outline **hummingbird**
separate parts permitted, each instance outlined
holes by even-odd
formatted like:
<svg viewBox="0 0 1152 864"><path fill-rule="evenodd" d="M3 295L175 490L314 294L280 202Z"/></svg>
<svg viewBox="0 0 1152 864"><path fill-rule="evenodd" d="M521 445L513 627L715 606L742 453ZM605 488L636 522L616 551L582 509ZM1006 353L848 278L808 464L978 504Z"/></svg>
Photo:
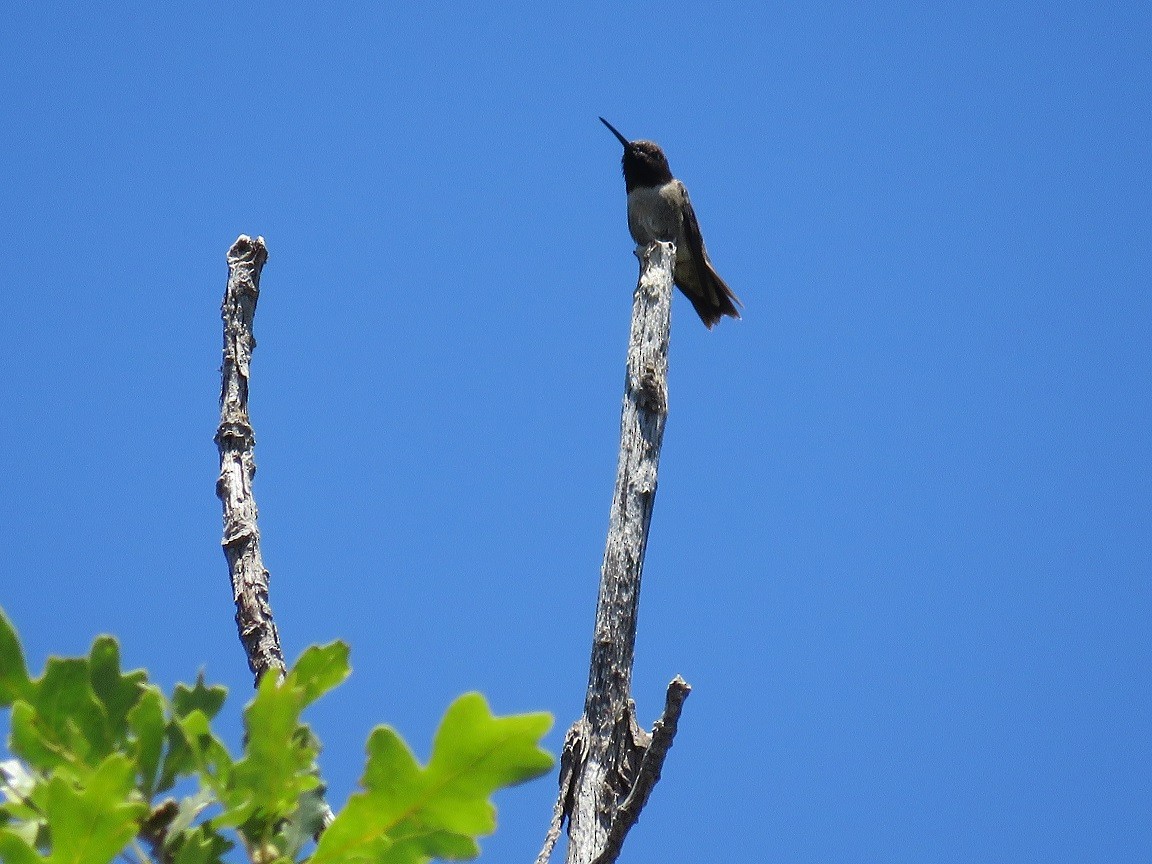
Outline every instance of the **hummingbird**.
<svg viewBox="0 0 1152 864"><path fill-rule="evenodd" d="M706 250L699 225L684 184L672 175L667 158L659 145L649 140L630 141L601 116L601 121L624 146L622 163L627 195L627 212L630 235L639 246L646 246L654 241L671 241L675 244L674 282L691 302L706 327L710 329L724 316L741 318L736 306L743 305L715 270Z"/></svg>

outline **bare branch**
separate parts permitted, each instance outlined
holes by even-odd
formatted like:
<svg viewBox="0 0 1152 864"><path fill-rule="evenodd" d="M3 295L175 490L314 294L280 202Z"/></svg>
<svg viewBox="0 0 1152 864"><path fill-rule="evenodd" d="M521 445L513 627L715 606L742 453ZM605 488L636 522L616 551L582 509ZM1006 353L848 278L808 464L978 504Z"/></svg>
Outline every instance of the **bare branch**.
<svg viewBox="0 0 1152 864"><path fill-rule="evenodd" d="M256 467L254 459L255 436L248 416L248 393L251 359L256 343L253 333L253 322L259 295L259 279L268 254L262 237L252 239L242 234L227 253L229 276L221 311L223 322L223 352L220 423L215 438L220 453L220 474L215 488L223 506L223 547L228 563L236 609L236 624L256 684L265 672L273 671L282 682L287 670L269 600L269 571L263 566L253 484ZM315 799L320 818L315 838L335 819L320 787L304 794Z"/></svg>
<svg viewBox="0 0 1152 864"><path fill-rule="evenodd" d="M659 458L667 412L667 369L674 246L656 243L643 252L641 275L635 292L621 421L621 445L607 540L603 562L585 712L594 734L602 734L616 722L629 701L643 560L656 490Z"/></svg>
<svg viewBox="0 0 1152 864"><path fill-rule="evenodd" d="M224 325L220 424L215 437L220 457L220 474L215 488L223 506L223 547L228 563L236 609L236 624L256 681L270 668L282 677L286 668L269 601L269 574L262 562L256 507L252 486L256 468L254 458L255 435L248 417L248 389L251 358L256 344L252 328L259 292L259 278L268 254L262 237L240 236L228 252L229 277L221 312Z"/></svg>
<svg viewBox="0 0 1152 864"><path fill-rule="evenodd" d="M668 344L675 249L671 243L653 243L641 252L641 272L634 298L621 425L621 447L601 578L584 715L569 731L562 756L561 788L551 827L536 864L548 862L564 815L568 818L567 864L612 864L629 829L634 825L656 782L676 728L680 710L690 688L678 677L669 687L668 704L651 737L638 726L630 691L642 570L657 483L658 464L668 406L667 391Z"/></svg>

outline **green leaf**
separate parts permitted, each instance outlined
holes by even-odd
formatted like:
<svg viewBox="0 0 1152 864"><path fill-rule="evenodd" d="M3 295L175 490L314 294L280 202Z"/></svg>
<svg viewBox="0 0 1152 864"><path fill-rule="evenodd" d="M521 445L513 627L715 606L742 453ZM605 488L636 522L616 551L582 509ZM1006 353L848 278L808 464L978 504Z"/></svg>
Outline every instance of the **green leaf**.
<svg viewBox="0 0 1152 864"><path fill-rule="evenodd" d="M205 826L201 826L196 829L187 833L172 859L173 864L222 864L223 860L222 856L232 848L232 844Z"/></svg>
<svg viewBox="0 0 1152 864"><path fill-rule="evenodd" d="M179 720L172 720L167 724L164 734L165 746L160 768L160 773L153 794L159 794L172 788L178 778L194 773L197 768L197 759L192 747L189 743L183 727Z"/></svg>
<svg viewBox="0 0 1152 864"><path fill-rule="evenodd" d="M410 835L396 842L381 855L373 860L373 864L422 864L431 857L446 860L469 860L479 856L481 850L475 840L469 837L442 831L430 831L420 834Z"/></svg>
<svg viewBox="0 0 1152 864"><path fill-rule="evenodd" d="M70 758L69 751L41 732L37 722L38 716L34 708L27 702L19 700L12 704L10 743L12 752L21 757L31 765L45 772L52 771L75 762L75 758Z"/></svg>
<svg viewBox="0 0 1152 864"><path fill-rule="evenodd" d="M435 857L468 858L479 854L474 838L495 830L495 809L488 797L499 788L516 784L548 772L554 761L537 743L552 724L548 714L529 714L495 718L481 695L474 693L461 696L449 708L434 739L432 758L423 769L402 739L390 727L377 727L370 738L368 763L362 783L366 791L355 794L322 836L311 864L329 864L365 861L407 864Z"/></svg>
<svg viewBox="0 0 1152 864"><path fill-rule="evenodd" d="M77 790L68 782L57 776L48 780L35 797L45 815L49 828L52 850L48 860L49 864L106 864L130 842L139 828L138 821L148 813L148 806L132 799L134 790L135 766L126 756L115 754L110 756L99 766L85 789Z"/></svg>
<svg viewBox="0 0 1152 864"><path fill-rule="evenodd" d="M303 653L287 676L287 685L298 687L302 690L303 705L306 706L344 681L350 673L349 656L349 648L345 643L337 641L325 646L311 646Z"/></svg>
<svg viewBox="0 0 1152 864"><path fill-rule="evenodd" d="M253 829L264 838L278 820L289 817L295 809L302 793L317 786L319 781L311 771L318 749L317 741L299 721L305 691L288 680L280 686L273 675L266 675L261 680L255 697L245 711L247 739L245 756L234 765L231 788L224 804L229 809L248 807L261 817L262 827ZM233 818L226 813L223 818L228 822Z"/></svg>
<svg viewBox="0 0 1152 864"><path fill-rule="evenodd" d="M143 690L136 704L127 714L127 723L135 739L132 749L135 757L142 790L146 798L151 798L156 790L157 774L162 756L165 731L164 701L159 689L154 686L147 686Z"/></svg>
<svg viewBox="0 0 1152 864"><path fill-rule="evenodd" d="M0 607L0 707L8 707L17 699L26 699L31 697L32 683L28 675L18 636L13 626Z"/></svg>
<svg viewBox="0 0 1152 864"><path fill-rule="evenodd" d="M202 671L197 677L196 684L192 687L182 684L177 684L173 695L172 704L174 713L178 717L184 717L195 710L199 710L209 719L214 718L224 703L228 689L222 686L205 687L204 682L204 676Z"/></svg>
<svg viewBox="0 0 1152 864"><path fill-rule="evenodd" d="M6 829L0 829L0 860L7 864L44 864L45 860L30 846L14 832Z"/></svg>
<svg viewBox="0 0 1152 864"><path fill-rule="evenodd" d="M121 741L128 734L127 715L140 698L147 680L147 674L142 670L135 670L126 674L120 673L120 656L118 642L110 636L101 636L94 641L89 658L91 684L94 693L104 707L112 740Z"/></svg>
<svg viewBox="0 0 1152 864"><path fill-rule="evenodd" d="M105 709L95 694L90 681L90 664L86 658L65 658L51 657L47 662L44 675L39 681L32 705L37 714L36 725L41 734L65 748L80 759L94 766L110 753L112 744Z"/></svg>
<svg viewBox="0 0 1152 864"><path fill-rule="evenodd" d="M172 789L177 779L195 771L196 763L191 748L177 723L170 723L165 731L166 746L161 763L159 776L152 794L159 794Z"/></svg>
<svg viewBox="0 0 1152 864"><path fill-rule="evenodd" d="M212 733L207 715L198 709L192 709L186 716L170 720L165 730L166 747L156 788L157 793L166 791L171 788L179 777L200 773L202 782L209 783L218 793L227 786L232 768L232 760L222 741Z"/></svg>
<svg viewBox="0 0 1152 864"><path fill-rule="evenodd" d="M43 817L39 810L29 799L36 789L40 778L27 770L19 760L11 759L0 763L0 828L6 828L19 837L31 848L36 848L37 841L45 827Z"/></svg>
<svg viewBox="0 0 1152 864"><path fill-rule="evenodd" d="M553 765L553 758L537 744L552 726L552 716L544 712L494 718L482 694L472 693L461 697L450 707L437 733L428 772L443 780L446 794L437 799L445 806L446 827L466 833L487 833L495 829L495 808L479 799L501 788L516 785L547 773ZM452 801L452 793L459 796L457 803Z"/></svg>
<svg viewBox="0 0 1152 864"><path fill-rule="evenodd" d="M233 763L231 757L222 741L212 733L208 718L198 710L194 710L177 723L191 752L195 772L199 773L201 780L216 789L218 794L229 784L233 768Z"/></svg>
<svg viewBox="0 0 1152 864"><path fill-rule="evenodd" d="M174 849L178 848L179 844L196 830L192 828L193 824L202 812L217 801L213 791L208 788L202 788L193 795L186 797L179 802L176 815L168 826L164 844L166 850L170 852Z"/></svg>
<svg viewBox="0 0 1152 864"><path fill-rule="evenodd" d="M290 817L277 826L277 834L274 842L290 857L295 857L322 829L325 818L329 811L324 798L324 787L318 787L302 794L295 812Z"/></svg>
<svg viewBox="0 0 1152 864"><path fill-rule="evenodd" d="M23 686L24 698L13 701L11 747L34 767L47 773L65 771L67 777L83 784L101 761L114 751L133 750L128 733L145 731L145 771L152 779L158 757L155 727L131 727L127 718L146 690L146 673L140 670L121 675L118 644L110 637L98 637L88 658L49 658L42 678ZM162 723L163 701L155 687L151 715L155 717L158 698ZM25 676L22 659L15 663L17 677ZM5 621L0 626L0 644L4 641Z"/></svg>

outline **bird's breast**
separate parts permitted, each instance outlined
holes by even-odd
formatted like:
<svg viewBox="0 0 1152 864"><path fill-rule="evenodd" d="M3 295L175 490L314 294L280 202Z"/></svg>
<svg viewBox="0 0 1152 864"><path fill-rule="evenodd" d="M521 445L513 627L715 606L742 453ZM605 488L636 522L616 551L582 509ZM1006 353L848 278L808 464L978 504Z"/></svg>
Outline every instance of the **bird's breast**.
<svg viewBox="0 0 1152 864"><path fill-rule="evenodd" d="M637 187L628 194L628 220L631 236L638 245L647 245L655 240L676 242L680 230L681 208L677 205L674 182L655 187Z"/></svg>

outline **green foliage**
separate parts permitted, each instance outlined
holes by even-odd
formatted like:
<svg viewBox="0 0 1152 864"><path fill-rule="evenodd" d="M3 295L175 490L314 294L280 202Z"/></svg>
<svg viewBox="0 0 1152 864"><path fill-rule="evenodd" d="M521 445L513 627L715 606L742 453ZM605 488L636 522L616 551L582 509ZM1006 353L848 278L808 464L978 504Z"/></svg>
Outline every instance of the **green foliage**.
<svg viewBox="0 0 1152 864"><path fill-rule="evenodd" d="M300 717L306 707L349 676L348 648L340 643L307 649L281 683L266 675L245 710L245 751L235 759L210 726L225 701L225 688L206 686L201 676L193 686L179 685L168 699L140 670L121 672L118 644L110 636L97 638L87 658L50 658L40 678L29 677L17 634L0 610L0 708L11 708L10 758L0 762L0 860L6 864L107 864L130 847L124 858L168 864L220 864L237 842L257 864L420 864L432 858L468 859L480 854L476 839L495 830L494 791L547 773L553 761L537 744L552 722L544 713L495 718L480 694L463 695L450 706L435 737L431 759L423 768L403 740L390 727L380 726L371 734L362 788L335 817L309 856L306 851L328 815L316 762L321 743ZM190 792L179 799L165 796L178 784Z"/></svg>
<svg viewBox="0 0 1152 864"><path fill-rule="evenodd" d="M322 836L311 864L335 864L339 862L422 862L432 857L466 859L480 854L474 838L495 831L495 810L488 797L499 788L523 782L550 770L552 758L535 744L551 725L550 716L538 714L495 718L480 694L463 695L449 708L436 735L431 760L423 769L399 735L389 727L378 727L370 736L368 762L362 782L365 792L357 793Z"/></svg>

